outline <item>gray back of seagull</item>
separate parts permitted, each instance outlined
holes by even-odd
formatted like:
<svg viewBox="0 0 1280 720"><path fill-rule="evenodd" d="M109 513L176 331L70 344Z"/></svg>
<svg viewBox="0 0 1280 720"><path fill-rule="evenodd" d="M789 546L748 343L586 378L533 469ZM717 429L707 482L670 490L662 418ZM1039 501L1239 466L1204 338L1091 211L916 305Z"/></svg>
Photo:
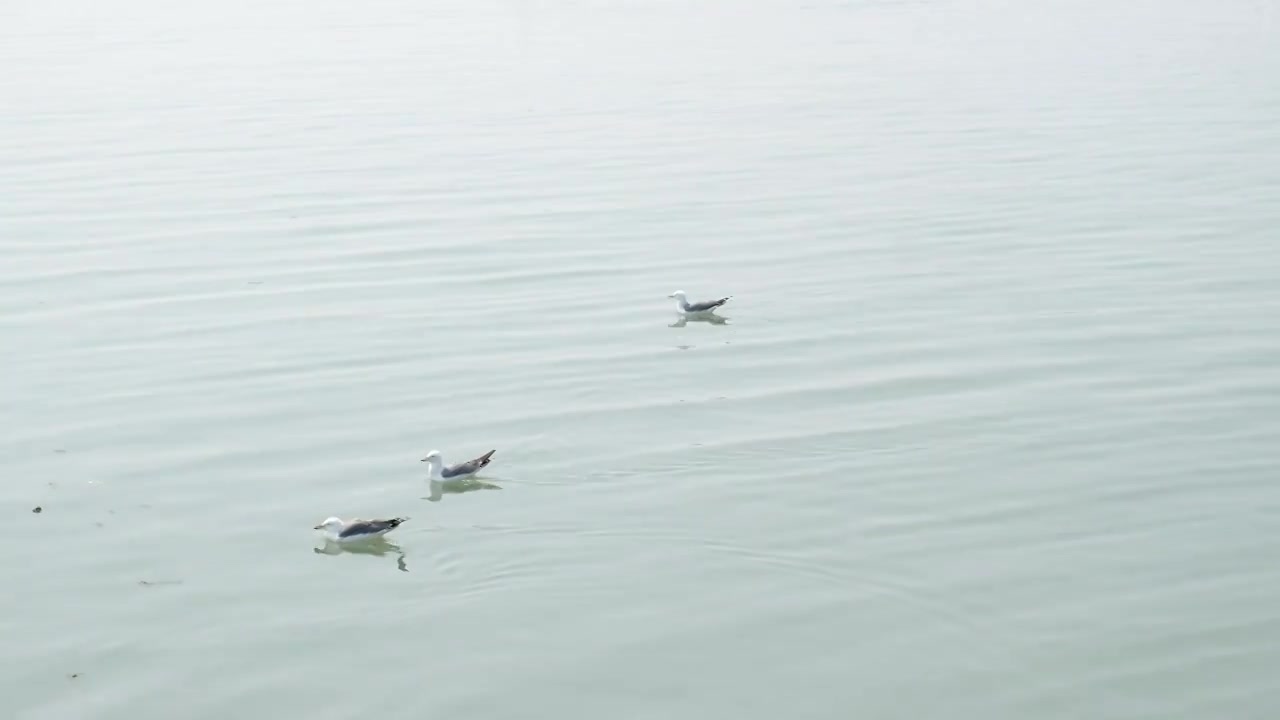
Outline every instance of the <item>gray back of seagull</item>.
<svg viewBox="0 0 1280 720"><path fill-rule="evenodd" d="M339 537L343 538L347 538L364 535L371 535L388 531L397 527L405 520L402 518L394 518L386 520L363 520L354 522L339 533Z"/></svg>
<svg viewBox="0 0 1280 720"><path fill-rule="evenodd" d="M484 455L466 462L443 468L441 472L441 477L446 479L473 474L488 465L495 450L492 450Z"/></svg>
<svg viewBox="0 0 1280 720"><path fill-rule="evenodd" d="M728 301L729 297L725 297L717 300L697 303L692 304L688 303L683 303L683 309L687 312L703 312L720 307Z"/></svg>

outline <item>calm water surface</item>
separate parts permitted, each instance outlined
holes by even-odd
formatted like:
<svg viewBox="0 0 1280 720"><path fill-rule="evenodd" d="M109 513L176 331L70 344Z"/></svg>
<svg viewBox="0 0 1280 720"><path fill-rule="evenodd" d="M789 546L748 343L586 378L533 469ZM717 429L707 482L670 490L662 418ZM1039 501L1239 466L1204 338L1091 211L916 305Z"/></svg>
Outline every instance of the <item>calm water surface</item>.
<svg viewBox="0 0 1280 720"><path fill-rule="evenodd" d="M1280 43L1280 6L1263 0L782 2L572 0L163 3L156 0L15 2L0 11L0 327L5 361L0 380L0 504L11 543L0 559L0 699L16 720L180 718L945 718L949 719L1272 718L1280 702L1280 449ZM327 552L309 528L328 515L412 517L380 553ZM485 490L433 493L418 459L435 447L454 462L496 447ZM698 298L732 294L725 324L675 324L667 294L679 288Z"/></svg>

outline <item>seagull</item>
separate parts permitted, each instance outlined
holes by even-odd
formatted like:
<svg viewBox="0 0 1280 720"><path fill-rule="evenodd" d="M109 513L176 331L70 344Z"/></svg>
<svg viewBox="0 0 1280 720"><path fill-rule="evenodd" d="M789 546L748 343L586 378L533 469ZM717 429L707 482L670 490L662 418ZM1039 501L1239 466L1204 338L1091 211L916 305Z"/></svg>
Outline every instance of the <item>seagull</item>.
<svg viewBox="0 0 1280 720"><path fill-rule="evenodd" d="M733 296L728 296L712 301L693 303L689 303L685 292L681 290L677 290L667 297L676 299L679 311L687 315L696 315L714 312L718 308L724 305Z"/></svg>
<svg viewBox="0 0 1280 720"><path fill-rule="evenodd" d="M346 520L336 517L330 517L313 529L323 531L327 540L338 543L352 542L381 537L399 526L410 518L373 519L369 520L359 519Z"/></svg>
<svg viewBox="0 0 1280 720"><path fill-rule="evenodd" d="M429 477L433 480L457 480L473 476L479 471L490 464L492 455L497 451L491 450L483 455L469 461L450 466L445 466L441 454L438 450L432 450L420 461L429 463Z"/></svg>

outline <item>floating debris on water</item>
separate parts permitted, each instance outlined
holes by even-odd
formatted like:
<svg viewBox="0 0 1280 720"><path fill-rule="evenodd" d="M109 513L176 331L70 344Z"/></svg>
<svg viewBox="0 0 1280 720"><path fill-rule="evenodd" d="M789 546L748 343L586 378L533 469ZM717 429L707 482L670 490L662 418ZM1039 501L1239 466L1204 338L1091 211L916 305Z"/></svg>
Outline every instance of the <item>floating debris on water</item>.
<svg viewBox="0 0 1280 720"><path fill-rule="evenodd" d="M43 510L42 506L37 506L32 509L32 513L38 514L43 512Z"/></svg>

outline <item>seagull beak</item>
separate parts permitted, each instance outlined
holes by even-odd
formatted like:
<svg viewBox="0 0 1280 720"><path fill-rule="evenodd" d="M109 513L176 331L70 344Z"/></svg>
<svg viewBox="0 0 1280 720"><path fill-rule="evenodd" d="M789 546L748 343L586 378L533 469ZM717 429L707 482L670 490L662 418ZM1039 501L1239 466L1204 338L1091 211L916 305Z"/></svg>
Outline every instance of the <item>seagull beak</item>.
<svg viewBox="0 0 1280 720"><path fill-rule="evenodd" d="M313 528L315 530L319 530L323 529L323 526L322 525L318 525Z"/></svg>
<svg viewBox="0 0 1280 720"><path fill-rule="evenodd" d="M669 293L668 298L674 298L675 296L674 294L670 294Z"/></svg>

